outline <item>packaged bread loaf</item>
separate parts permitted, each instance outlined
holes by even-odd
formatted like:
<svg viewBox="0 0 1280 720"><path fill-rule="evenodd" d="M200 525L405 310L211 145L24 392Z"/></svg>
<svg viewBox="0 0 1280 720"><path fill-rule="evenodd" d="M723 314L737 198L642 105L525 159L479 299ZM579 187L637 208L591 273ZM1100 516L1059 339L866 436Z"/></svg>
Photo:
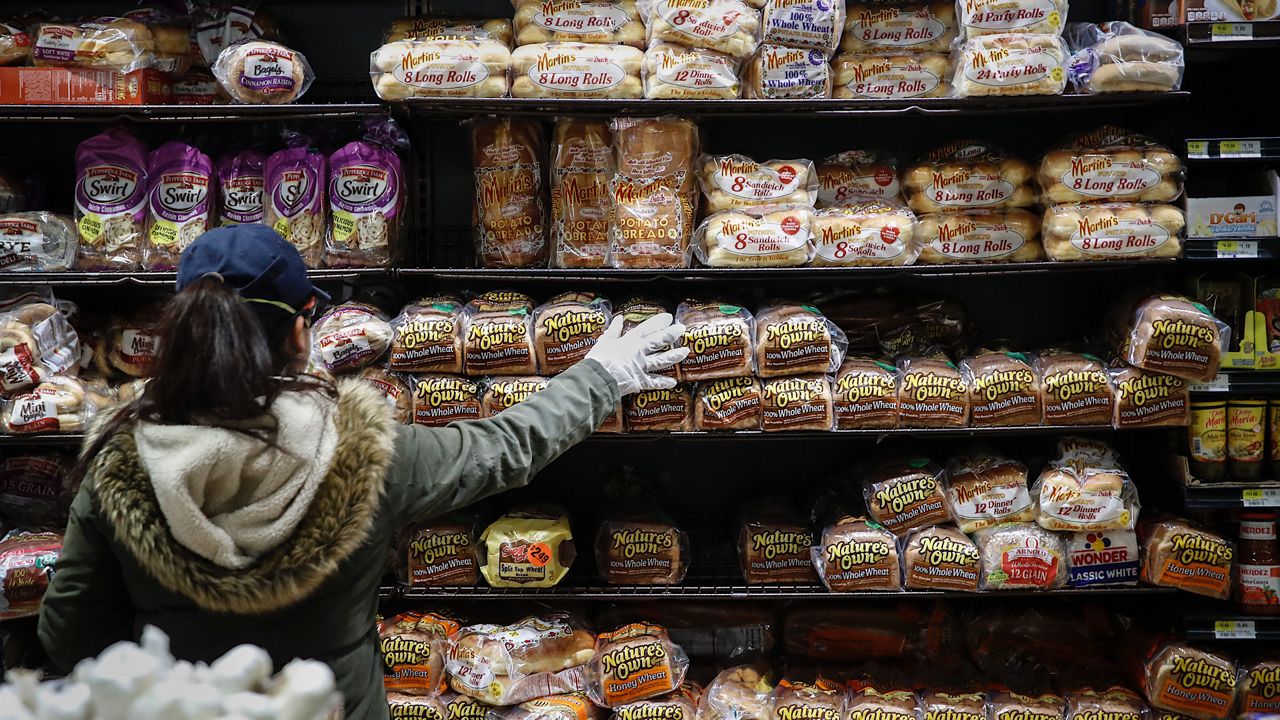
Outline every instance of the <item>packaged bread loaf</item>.
<svg viewBox="0 0 1280 720"><path fill-rule="evenodd" d="M1045 154L1041 160L1037 179L1041 189L1041 200L1046 204L1113 202L1147 202L1170 203L1182 195L1183 165L1177 155L1149 138L1114 126L1104 125L1096 130L1075 136Z"/></svg>
<svg viewBox="0 0 1280 720"><path fill-rule="evenodd" d="M1043 390L1043 423L1047 425L1105 425L1111 422L1115 400L1106 365L1100 358L1093 355L1054 350L1037 354L1033 364L1040 376Z"/></svg>
<svg viewBox="0 0 1280 720"><path fill-rule="evenodd" d="M540 0L515 0L514 30L516 44L520 46L552 42L575 42L611 45L622 44L645 49L645 29L634 0L589 1L575 0L558 0L551 2Z"/></svg>
<svg viewBox="0 0 1280 720"><path fill-rule="evenodd" d="M484 389L481 399L482 413L484 417L492 417L526 400L546 387L549 381L545 376L511 376L493 378L484 384Z"/></svg>
<svg viewBox="0 0 1280 720"><path fill-rule="evenodd" d="M465 330L462 302L457 298L450 296L424 297L404 307L399 315L390 322L393 333L388 361L391 369L406 372L432 372L462 374Z"/></svg>
<svg viewBox="0 0 1280 720"><path fill-rule="evenodd" d="M929 264L1000 262L1031 262L1043 259L1044 253L1039 237L1041 222L1038 216L1020 208L1001 211L975 209L927 214L920 217L916 227L921 248L919 262Z"/></svg>
<svg viewBox="0 0 1280 720"><path fill-rule="evenodd" d="M672 642L665 628L647 623L633 623L599 635L596 641L594 654L586 666L587 692L592 701L605 707L613 708L637 701L669 694L679 688L689 667L689 660L683 649Z"/></svg>
<svg viewBox="0 0 1280 720"><path fill-rule="evenodd" d="M360 371L358 377L375 388L382 393L392 411L395 421L402 424L411 424L413 420L413 390L410 380L399 373L374 366L370 366Z"/></svg>
<svg viewBox="0 0 1280 720"><path fill-rule="evenodd" d="M833 427L833 406L830 380L824 375L803 375L787 377L775 377L762 379L762 429L767 432L808 430L813 431L830 431Z"/></svg>
<svg viewBox="0 0 1280 720"><path fill-rule="evenodd" d="M841 204L819 210L814 215L814 230L816 249L813 262L814 266L900 266L913 264L921 251L916 231L916 216L907 208L898 202L850 197Z"/></svg>
<svg viewBox="0 0 1280 720"><path fill-rule="evenodd" d="M156 271L176 271L180 253L210 227L214 195L212 191L213 165L209 157L198 149L181 141L170 141L153 150L148 157L149 188L146 239L143 248L144 269Z"/></svg>
<svg viewBox="0 0 1280 720"><path fill-rule="evenodd" d="M598 571L605 582L612 585L678 585L684 578L690 562L689 536L661 511L640 506L610 511L601 523L596 535L595 550Z"/></svg>
<svg viewBox="0 0 1280 720"><path fill-rule="evenodd" d="M1066 86L1069 57L1062 39L1055 35L1025 34L984 34L971 37L958 47L955 53L955 75L952 82L956 97L1047 95L1061 95Z"/></svg>
<svg viewBox="0 0 1280 720"><path fill-rule="evenodd" d="M451 643L446 667L451 688L458 693L475 698L491 705L511 705L553 694L585 690L585 677L582 667L593 655L595 638L564 612L550 612L528 617L507 626L481 624L461 628Z"/></svg>
<svg viewBox="0 0 1280 720"><path fill-rule="evenodd" d="M154 60L155 40L149 28L141 22L122 17L103 17L77 23L44 23L36 25L31 35L22 35L31 43L30 54L32 65L39 67L80 67L125 73L151 66Z"/></svg>
<svg viewBox="0 0 1280 720"><path fill-rule="evenodd" d="M386 695L387 706L391 717L417 717L429 720L444 720L448 714L448 710L441 697L435 696L413 695L387 690Z"/></svg>
<svg viewBox="0 0 1280 720"><path fill-rule="evenodd" d="M968 38L998 34L1037 34L1057 36L1062 34L1067 17L1068 0L961 0L957 4L961 32Z"/></svg>
<svg viewBox="0 0 1280 720"><path fill-rule="evenodd" d="M830 156L817 165L817 171L819 182L817 207L822 208L868 199L895 201L900 200L901 192L896 161L884 154L865 150L849 150Z"/></svg>
<svg viewBox="0 0 1280 720"><path fill-rule="evenodd" d="M545 155L545 140L540 124L523 119L506 117L477 119L472 127L471 142L475 186L472 217L478 256L484 267L531 267L546 262L547 250L542 160Z"/></svg>
<svg viewBox="0 0 1280 720"><path fill-rule="evenodd" d="M75 161L76 168L74 220L79 231L81 246L76 268L91 271L126 271L141 268L149 178L146 146L123 128L115 127L81 142L76 148Z"/></svg>
<svg viewBox="0 0 1280 720"><path fill-rule="evenodd" d="M1185 62L1183 46L1177 41L1121 21L1097 23L1071 23L1066 30L1066 39L1073 52L1071 71L1072 83L1078 92L1091 93L1136 92L1166 92L1178 90L1181 86Z"/></svg>
<svg viewBox="0 0 1280 720"><path fill-rule="evenodd" d="M719 52L698 48L689 48L668 43L660 43L648 48L644 55L644 87L645 97L651 99L731 99L739 97L742 85L738 75L739 60Z"/></svg>
<svg viewBox="0 0 1280 720"><path fill-rule="evenodd" d="M592 293L568 292L556 296L534 310L535 345L539 370L544 375L554 375L567 369L583 359L603 333L611 320L612 312L611 303L604 297Z"/></svg>
<svg viewBox="0 0 1280 720"><path fill-rule="evenodd" d="M849 356L843 361L836 374L833 383L833 400L836 429L890 429L898 427L899 412L896 368L891 364L866 356Z"/></svg>
<svg viewBox="0 0 1280 720"><path fill-rule="evenodd" d="M1131 306L1117 306L1112 317L1112 330L1117 339L1121 356L1128 362L1147 371L1173 375L1187 380L1205 382L1213 379L1218 373L1222 354L1230 344L1231 328L1214 316L1204 305L1179 296L1167 295L1152 295Z"/></svg>
<svg viewBox="0 0 1280 720"><path fill-rule="evenodd" d="M700 691L700 687L694 683L686 682L675 692L665 696L625 704L614 709L611 720L696 720Z"/></svg>
<svg viewBox="0 0 1280 720"><path fill-rule="evenodd" d="M833 3L826 0L771 0L763 7L761 42L795 48L817 50L828 56L834 53L839 46L845 18L845 8L843 3Z"/></svg>
<svg viewBox="0 0 1280 720"><path fill-rule="evenodd" d="M1224 720L1234 716L1236 708L1238 668L1234 662L1223 655L1202 651L1179 642L1167 642L1146 658L1142 684L1144 693L1153 707L1179 713L1197 720Z"/></svg>
<svg viewBox="0 0 1280 720"><path fill-rule="evenodd" d="M1066 711L1065 698L1055 694L1032 696L1019 693L1002 691L992 693L989 698L990 716L991 720L1062 720Z"/></svg>
<svg viewBox="0 0 1280 720"><path fill-rule="evenodd" d="M825 374L833 372L840 366L847 344L844 333L813 306L793 303L775 303L761 308L755 319L755 365L757 375L764 378L811 373Z"/></svg>
<svg viewBox="0 0 1280 720"><path fill-rule="evenodd" d="M973 537L982 554L983 570L981 588L985 590L1048 590L1065 587L1067 576L1066 548L1062 535L1045 530L1034 523L1026 522L1001 523L978 531Z"/></svg>
<svg viewBox="0 0 1280 720"><path fill-rule="evenodd" d="M1128 474L1117 466L1100 466L1097 462L1083 465L1063 464L1047 467L1035 482L1030 492L1036 507L1036 521L1046 530L1074 532L1132 529L1135 525L1139 514L1138 493Z"/></svg>
<svg viewBox="0 0 1280 720"><path fill-rule="evenodd" d="M405 536L406 570L406 581L410 588L453 586L475 586L480 580L479 568L482 561L482 547L479 541L480 530L477 516L467 514L456 514L437 518L426 524L411 528Z"/></svg>
<svg viewBox="0 0 1280 720"><path fill-rule="evenodd" d="M985 352L962 360L960 366L970 390L970 425L980 427L1040 424L1042 415L1042 383L1028 356L1018 352Z"/></svg>
<svg viewBox="0 0 1280 720"><path fill-rule="evenodd" d="M377 627L383 670L383 684L389 693L416 696L437 696L446 688L445 666L449 637L459 630L457 621L432 613L407 612L378 621Z"/></svg>
<svg viewBox="0 0 1280 720"><path fill-rule="evenodd" d="M326 224L327 156L310 146L306 138L298 137L291 145L270 155L265 163L264 223L275 230L298 249L308 267L317 268L322 265Z"/></svg>
<svg viewBox="0 0 1280 720"><path fill-rule="evenodd" d="M777 501L767 500L749 504L743 511L739 526L739 557L746 585L776 584L813 584L817 578L809 553L814 540L813 533L793 510Z"/></svg>
<svg viewBox="0 0 1280 720"><path fill-rule="evenodd" d="M415 424L431 427L442 427L455 421L479 419L484 416L479 382L473 379L441 374L421 374L412 377L413 399L413 420Z"/></svg>
<svg viewBox="0 0 1280 720"><path fill-rule="evenodd" d="M1280 660L1264 660L1252 664L1242 666L1238 680L1239 712L1244 716L1273 714L1280 709Z"/></svg>
<svg viewBox="0 0 1280 720"><path fill-rule="evenodd" d="M623 317L623 334L627 333L653 316L668 313L674 315L664 304L642 297L634 297L616 309L615 314ZM678 377L679 365L657 371L656 374L672 377ZM673 348L669 345L658 349L659 353Z"/></svg>
<svg viewBox="0 0 1280 720"><path fill-rule="evenodd" d="M481 570L486 581L493 587L552 587L559 583L568 571L576 556L568 515L562 508L546 505L513 508L486 527L480 538L486 548L486 561Z"/></svg>
<svg viewBox="0 0 1280 720"><path fill-rule="evenodd" d="M349 302L336 307L317 320L313 329L314 351L320 364L328 371L335 374L354 371L371 364L382 356L391 345L394 333L384 314L377 308L361 303Z"/></svg>
<svg viewBox="0 0 1280 720"><path fill-rule="evenodd" d="M1068 204L1051 206L1046 210L1043 229L1044 248L1049 259L1062 261L1181 257L1186 216L1181 209L1171 205L1158 204L1146 205L1123 203L1097 205Z"/></svg>
<svg viewBox="0 0 1280 720"><path fill-rule="evenodd" d="M759 380L752 377L735 377L709 381L698 384L695 398L693 428L702 431L745 430L760 430L762 420L762 388Z"/></svg>
<svg viewBox="0 0 1280 720"><path fill-rule="evenodd" d="M712 302L687 301L680 304L675 315L676 323L686 326L683 343L691 352L679 365L680 376L685 382L751 375L754 368L754 352L753 341L754 319L751 313L741 306Z"/></svg>
<svg viewBox="0 0 1280 720"><path fill-rule="evenodd" d="M1066 720L1092 720L1104 718L1113 718L1117 720L1144 720L1150 716L1150 712L1143 700L1131 690L1118 685L1114 685L1104 690L1099 691L1088 688L1066 694L1067 708Z"/></svg>
<svg viewBox="0 0 1280 720"><path fill-rule="evenodd" d="M745 97L763 99L811 99L832 97L832 84L830 66L826 55L820 51L794 48L770 44L761 44L754 55L747 60L742 73Z"/></svg>
<svg viewBox="0 0 1280 720"><path fill-rule="evenodd" d="M1139 557L1137 537L1133 530L1111 530L1075 533L1068 536L1068 584L1072 587L1088 587L1106 585L1136 585L1139 577Z"/></svg>
<svg viewBox="0 0 1280 720"><path fill-rule="evenodd" d="M264 198L266 154L251 148L221 158L217 166L219 225L258 224L263 223L265 210Z"/></svg>
<svg viewBox="0 0 1280 720"><path fill-rule="evenodd" d="M626 45L603 45L574 42L554 42L520 46L512 52L512 98L596 98L636 99L644 96L641 76L644 54L640 49Z"/></svg>
<svg viewBox="0 0 1280 720"><path fill-rule="evenodd" d="M687 248L694 229L694 218L698 201L694 165L699 149L698 129L691 120L667 116L658 118L619 118L613 122L616 173L610 186L613 209L610 226L610 262L617 268L676 268L685 266Z"/></svg>
<svg viewBox="0 0 1280 720"><path fill-rule="evenodd" d="M75 377L68 375L52 375L42 380L33 388L6 401L3 408L3 431L9 434L70 433L82 433L87 430L98 409L91 401L83 384Z"/></svg>
<svg viewBox="0 0 1280 720"><path fill-rule="evenodd" d="M612 206L609 186L614 173L611 129L607 120L563 118L556 121L551 162L551 265L563 268L606 268L608 259L610 217Z"/></svg>
<svg viewBox="0 0 1280 720"><path fill-rule="evenodd" d="M945 500L943 487L945 472L926 458L909 458L884 461L873 467L863 482L863 492L868 511L876 522L899 537L906 535L911 529L948 523L952 519Z"/></svg>
<svg viewBox="0 0 1280 720"><path fill-rule="evenodd" d="M1170 426L1184 426L1188 424L1190 412L1190 383L1180 378L1122 364L1108 370L1115 402L1112 425L1118 429L1136 427Z"/></svg>
<svg viewBox="0 0 1280 720"><path fill-rule="evenodd" d="M396 249L401 246L405 221L406 192L401 159L397 151L408 147L408 137L392 119L367 121L363 138L344 145L329 156L328 167L330 221L326 238L325 266L337 268L360 267L389 267Z"/></svg>
<svg viewBox="0 0 1280 720"><path fill-rule="evenodd" d="M564 692L528 700L517 705L485 709L483 715L494 720L604 720L607 714L592 702L585 691Z"/></svg>
<svg viewBox="0 0 1280 720"><path fill-rule="evenodd" d="M21 23L0 22L0 66L25 64L31 55L31 36L25 27L18 27Z"/></svg>
<svg viewBox="0 0 1280 720"><path fill-rule="evenodd" d="M832 62L834 81L834 97L860 99L899 99L945 97L951 92L950 58L941 53L867 55L854 53L838 55Z"/></svg>
<svg viewBox="0 0 1280 720"><path fill-rule="evenodd" d="M982 448L955 456L948 462L945 489L946 506L961 532L970 533L1004 523L1027 523L1035 520L1036 514L1028 488L1028 471L1025 464Z"/></svg>
<svg viewBox="0 0 1280 720"><path fill-rule="evenodd" d="M464 311L466 318L466 333L464 343L464 370L469 376L498 375L536 375L537 363L532 316L533 301L521 293L506 291L490 291L477 296L468 303Z"/></svg>
<svg viewBox="0 0 1280 720"><path fill-rule="evenodd" d="M456 39L479 40L490 40L511 48L513 41L512 21L504 18L498 19L456 18L413 16L406 16L392 21L385 29L383 41L389 43L405 40Z"/></svg>
<svg viewBox="0 0 1280 720"><path fill-rule="evenodd" d="M0 266L7 272L35 271L42 272L55 272L69 270L75 266L80 243L76 225L70 217L49 212L38 211L12 213L0 215Z"/></svg>
<svg viewBox="0 0 1280 720"><path fill-rule="evenodd" d="M900 690L881 692L870 686L852 690L848 702L848 720L919 720L920 712L915 692Z"/></svg>
<svg viewBox="0 0 1280 720"><path fill-rule="evenodd" d="M971 402L970 388L960 370L948 360L918 357L908 357L897 360L900 421L902 427L965 427L969 422Z"/></svg>
<svg viewBox="0 0 1280 720"><path fill-rule="evenodd" d="M841 47L841 51L860 53L902 52L923 53L947 53L956 34L955 4L947 2L929 2L892 6L873 3L848 5Z"/></svg>
<svg viewBox="0 0 1280 720"><path fill-rule="evenodd" d="M907 169L903 178L911 208L918 213L929 213L956 209L983 208L994 210L1031 207L1035 202L1035 194L1030 186L1034 171L1029 164L981 141L966 139L953 142L933 150L919 163Z"/></svg>
<svg viewBox="0 0 1280 720"><path fill-rule="evenodd" d="M415 97L475 97L490 98L505 97L510 90L509 69L511 65L511 53L506 44L488 39L437 38L426 40L402 40L385 44L371 54L370 73L376 94L383 100L397 101Z"/></svg>
<svg viewBox="0 0 1280 720"><path fill-rule="evenodd" d="M643 390L627 398L625 404L625 416L627 428L633 432L682 432L691 430L693 426L693 399L689 386L679 385L673 388L665 389Z"/></svg>
<svg viewBox="0 0 1280 720"><path fill-rule="evenodd" d="M235 102L250 104L282 104L294 102L304 94L316 77L303 54L277 43L261 40L251 40L226 47L221 52L211 69L223 89Z"/></svg>
<svg viewBox="0 0 1280 720"><path fill-rule="evenodd" d="M739 210L752 206L787 205L806 205L812 207L817 199L818 182L813 163L806 159L755 161L742 155L704 156L698 159L698 179L706 202L704 208L708 214L729 210Z"/></svg>
<svg viewBox="0 0 1280 720"><path fill-rule="evenodd" d="M740 0L645 0L640 3L642 13L647 12L649 46L663 42L718 51L740 60L749 56L756 50L760 29L760 11Z"/></svg>
<svg viewBox="0 0 1280 720"><path fill-rule="evenodd" d="M774 689L771 705L770 720L789 720L802 717L814 720L840 720L844 717L845 705L845 687L834 681L820 677L812 683L783 679Z"/></svg>
<svg viewBox="0 0 1280 720"><path fill-rule="evenodd" d="M874 590L896 591L901 589L901 573L896 536L877 524L862 518L845 517L835 524L824 528L819 543L812 548L813 562L822 583L832 592L852 592Z"/></svg>
<svg viewBox="0 0 1280 720"><path fill-rule="evenodd" d="M982 557L978 548L967 536L952 527L938 526L914 530L907 538L903 553L903 570L905 587L909 589L925 590L978 591L983 568Z"/></svg>
<svg viewBox="0 0 1280 720"><path fill-rule="evenodd" d="M1228 539L1180 518L1167 518L1144 524L1139 533L1142 549L1141 580L1153 585L1172 587L1223 600L1230 596L1232 584L1232 571L1235 554L1235 547Z"/></svg>
<svg viewBox="0 0 1280 720"><path fill-rule="evenodd" d="M794 267L807 265L813 252L813 209L804 205L766 205L723 211L710 216L697 228L691 248L692 253L702 264L712 267Z"/></svg>
<svg viewBox="0 0 1280 720"><path fill-rule="evenodd" d="M750 665L742 665L723 669L707 686L699 702L698 717L708 720L767 720L773 684L766 668L754 667Z"/></svg>

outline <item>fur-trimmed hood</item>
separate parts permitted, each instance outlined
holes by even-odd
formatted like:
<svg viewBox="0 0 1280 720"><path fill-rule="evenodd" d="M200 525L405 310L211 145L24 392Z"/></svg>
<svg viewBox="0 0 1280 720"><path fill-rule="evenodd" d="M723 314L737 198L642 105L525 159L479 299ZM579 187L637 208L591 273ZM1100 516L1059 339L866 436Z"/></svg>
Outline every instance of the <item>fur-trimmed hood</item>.
<svg viewBox="0 0 1280 720"><path fill-rule="evenodd" d="M90 466L87 479L103 513L117 540L162 587L191 599L196 605L208 611L253 614L271 612L293 604L308 596L365 542L377 513L393 452L394 426L390 411L382 395L363 382L350 380L339 383L334 422L337 438L331 463L308 509L288 539L257 557L250 566L233 571L204 559L174 538L141 458L131 426L111 436Z"/></svg>

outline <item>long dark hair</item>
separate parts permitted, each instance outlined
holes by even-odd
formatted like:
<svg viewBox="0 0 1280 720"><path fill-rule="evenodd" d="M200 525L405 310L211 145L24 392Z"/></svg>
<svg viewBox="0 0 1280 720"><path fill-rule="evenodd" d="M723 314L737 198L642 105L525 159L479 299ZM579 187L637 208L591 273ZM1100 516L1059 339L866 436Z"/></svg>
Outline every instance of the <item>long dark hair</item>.
<svg viewBox="0 0 1280 720"><path fill-rule="evenodd" d="M267 410L284 391L312 389L334 396L332 383L296 371L298 359L289 342L297 317L272 304L245 302L215 274L196 281L168 301L159 324L159 348L147 386L133 402L116 410L81 456L80 477L108 440L130 423L140 420L162 424L219 427L250 434L272 444L276 429Z"/></svg>

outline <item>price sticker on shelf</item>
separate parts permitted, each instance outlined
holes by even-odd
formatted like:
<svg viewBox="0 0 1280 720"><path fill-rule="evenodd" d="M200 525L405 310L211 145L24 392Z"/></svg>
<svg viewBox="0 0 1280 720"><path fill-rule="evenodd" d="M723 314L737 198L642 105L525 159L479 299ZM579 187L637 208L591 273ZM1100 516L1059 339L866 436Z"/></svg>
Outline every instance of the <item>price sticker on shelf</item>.
<svg viewBox="0 0 1280 720"><path fill-rule="evenodd" d="M1256 634L1255 621L1237 620L1219 620L1214 622L1214 635L1216 640L1256 640Z"/></svg>
<svg viewBox="0 0 1280 720"><path fill-rule="evenodd" d="M1219 153L1221 158L1261 158L1261 140L1223 140L1219 142Z"/></svg>
<svg viewBox="0 0 1280 720"><path fill-rule="evenodd" d="M1187 149L1188 157L1198 159L1209 157L1209 141L1187 141Z"/></svg>
<svg viewBox="0 0 1280 720"><path fill-rule="evenodd" d="M1245 507L1280 507L1280 488L1249 488L1242 491L1242 505Z"/></svg>
<svg viewBox="0 0 1280 720"><path fill-rule="evenodd" d="M1245 41L1253 39L1253 27L1251 23L1214 23L1211 27L1211 41Z"/></svg>
<svg viewBox="0 0 1280 720"><path fill-rule="evenodd" d="M1212 380L1207 382L1192 384L1190 388L1191 392L1227 392L1230 388L1228 375L1220 373Z"/></svg>
<svg viewBox="0 0 1280 720"><path fill-rule="evenodd" d="M1259 250L1258 241L1232 240L1221 240L1216 242L1216 256L1221 259L1257 258Z"/></svg>

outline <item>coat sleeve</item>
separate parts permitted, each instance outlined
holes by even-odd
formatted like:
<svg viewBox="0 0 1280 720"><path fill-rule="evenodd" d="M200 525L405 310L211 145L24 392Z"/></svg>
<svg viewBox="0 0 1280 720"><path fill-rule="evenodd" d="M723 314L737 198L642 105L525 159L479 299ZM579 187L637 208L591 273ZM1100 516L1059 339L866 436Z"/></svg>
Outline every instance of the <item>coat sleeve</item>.
<svg viewBox="0 0 1280 720"><path fill-rule="evenodd" d="M425 521L431 517L456 509L498 492L525 485L540 470L565 451L588 436L616 410L620 401L617 383L596 361L585 361L553 379L548 386L525 401L490 419L454 423L440 428L413 426L402 428L387 486L389 506L398 512L399 526Z"/></svg>
<svg viewBox="0 0 1280 720"><path fill-rule="evenodd" d="M95 511L91 491L86 483L80 490L71 506L62 550L55 567L55 573L42 603L38 624L38 636L48 655L62 670L69 671L82 659L95 656L114 642L130 639L133 628L133 612L120 565L108 541L100 517Z"/></svg>

